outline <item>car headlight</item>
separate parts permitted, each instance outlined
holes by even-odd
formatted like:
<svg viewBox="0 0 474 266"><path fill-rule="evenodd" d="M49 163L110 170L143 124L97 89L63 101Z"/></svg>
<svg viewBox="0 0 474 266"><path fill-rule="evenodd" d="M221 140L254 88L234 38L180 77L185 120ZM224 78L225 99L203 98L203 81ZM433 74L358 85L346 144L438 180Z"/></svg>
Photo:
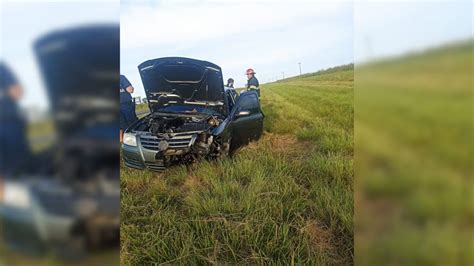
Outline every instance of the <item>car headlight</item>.
<svg viewBox="0 0 474 266"><path fill-rule="evenodd" d="M31 198L30 193L28 187L23 184L14 182L10 182L6 181L3 185L3 194L1 199L0 204L10 207L25 209L29 208L31 205Z"/></svg>
<svg viewBox="0 0 474 266"><path fill-rule="evenodd" d="M137 146L137 139L135 134L131 133L125 133L123 137L123 143L130 146Z"/></svg>

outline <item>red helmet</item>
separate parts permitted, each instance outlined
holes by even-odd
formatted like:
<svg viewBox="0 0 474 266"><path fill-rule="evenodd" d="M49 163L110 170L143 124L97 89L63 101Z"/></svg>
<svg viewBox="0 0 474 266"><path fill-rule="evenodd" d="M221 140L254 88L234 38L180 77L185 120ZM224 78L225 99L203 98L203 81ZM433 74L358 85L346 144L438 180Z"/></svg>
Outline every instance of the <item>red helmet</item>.
<svg viewBox="0 0 474 266"><path fill-rule="evenodd" d="M256 74L256 72L251 68L250 68L246 70L246 74L248 75L249 74Z"/></svg>

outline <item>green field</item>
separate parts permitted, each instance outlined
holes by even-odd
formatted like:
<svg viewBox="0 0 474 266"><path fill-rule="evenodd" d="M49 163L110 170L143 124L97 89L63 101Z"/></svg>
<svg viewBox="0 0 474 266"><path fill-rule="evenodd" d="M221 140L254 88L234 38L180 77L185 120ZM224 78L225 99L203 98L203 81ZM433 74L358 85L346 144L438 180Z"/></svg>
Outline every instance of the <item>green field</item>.
<svg viewBox="0 0 474 266"><path fill-rule="evenodd" d="M144 112L148 112L149 110L148 105L145 103L141 103L143 104L137 104L135 110L138 116L140 116L140 114Z"/></svg>
<svg viewBox="0 0 474 266"><path fill-rule="evenodd" d="M355 76L355 152L355 181L356 264L365 265L474 265L473 236L474 231L473 136L473 42L469 41L429 50L424 52L356 67Z"/></svg>
<svg viewBox="0 0 474 266"><path fill-rule="evenodd" d="M128 265L140 265L153 263L190 264L238 263L243 264L299 263L316 264L349 264L353 262L354 253L353 248L353 116L353 66L349 65L335 69L262 85L262 104L265 115L265 132L262 139L238 151L234 158L218 162L203 161L190 167L176 166L162 174L121 168L121 263Z"/></svg>

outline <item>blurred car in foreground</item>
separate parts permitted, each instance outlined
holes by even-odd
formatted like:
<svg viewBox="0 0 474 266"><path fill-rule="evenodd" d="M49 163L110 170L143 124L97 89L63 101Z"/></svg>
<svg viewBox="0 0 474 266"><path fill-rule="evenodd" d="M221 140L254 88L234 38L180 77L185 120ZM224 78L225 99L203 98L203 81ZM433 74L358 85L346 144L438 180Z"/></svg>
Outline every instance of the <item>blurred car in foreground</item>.
<svg viewBox="0 0 474 266"><path fill-rule="evenodd" d="M106 246L119 246L120 200L119 186L118 103L119 63L119 25L93 25L54 32L39 39L34 47L47 89L56 130L57 140L52 148L35 155L30 161L30 165L16 175L3 177L3 191L0 203L0 217L2 225L2 236L8 248L24 253L40 255L52 252L58 256L70 259L81 258L91 250Z"/></svg>

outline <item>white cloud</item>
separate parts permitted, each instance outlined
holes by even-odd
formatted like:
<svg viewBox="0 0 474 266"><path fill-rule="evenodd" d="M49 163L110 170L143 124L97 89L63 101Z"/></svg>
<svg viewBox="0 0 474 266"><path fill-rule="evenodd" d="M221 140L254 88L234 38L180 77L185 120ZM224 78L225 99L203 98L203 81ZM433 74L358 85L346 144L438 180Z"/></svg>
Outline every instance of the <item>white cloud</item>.
<svg viewBox="0 0 474 266"><path fill-rule="evenodd" d="M136 66L147 59L168 56L183 56L211 61L222 66L225 78L233 77L238 85L243 85L245 81L244 70L250 66L256 69L258 78L263 82L273 79L283 71L288 75L298 74L298 62L302 62L303 68L306 72L343 63L352 62L352 26L353 22L352 2L341 2L337 3L297 1L287 2L251 1L229 2L204 1L183 3L172 1L138 5L133 2L122 4L121 13L121 59L122 73L128 77L137 89L139 95L144 96L139 75Z"/></svg>
<svg viewBox="0 0 474 266"><path fill-rule="evenodd" d="M274 4L258 2L246 4L235 2L226 4L217 4L211 3L195 5L184 4L168 5L159 5L153 8L149 6L131 6L127 9L122 7L121 18L121 32L122 40L121 44L124 49L135 48L141 48L152 45L171 45L183 48L193 46L210 38L218 39L235 36L237 34L258 32L271 29L277 29L294 23L299 20L311 18L320 19L333 17L340 10L341 4L317 4L305 3L301 4L289 3L280 3Z"/></svg>

